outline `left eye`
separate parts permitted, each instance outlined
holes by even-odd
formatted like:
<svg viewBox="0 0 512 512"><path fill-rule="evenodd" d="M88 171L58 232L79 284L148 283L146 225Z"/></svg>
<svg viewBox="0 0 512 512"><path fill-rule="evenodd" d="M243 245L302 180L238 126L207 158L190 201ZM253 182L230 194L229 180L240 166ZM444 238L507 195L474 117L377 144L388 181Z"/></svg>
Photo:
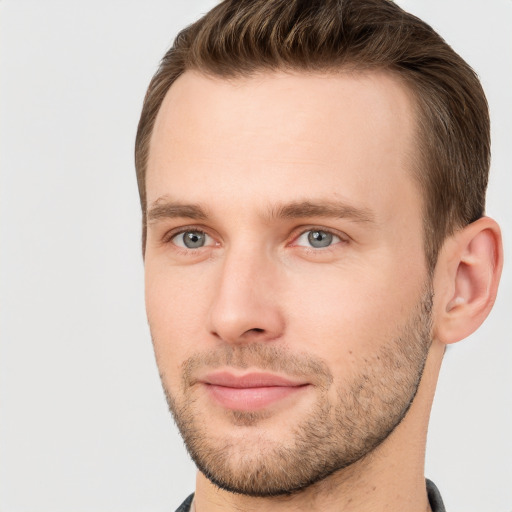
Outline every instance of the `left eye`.
<svg viewBox="0 0 512 512"><path fill-rule="evenodd" d="M323 248L328 247L333 244L341 242L341 238L336 235L327 231L321 230L312 230L302 233L297 239L295 245L302 246L309 246L315 248Z"/></svg>
<svg viewBox="0 0 512 512"><path fill-rule="evenodd" d="M173 236L171 240L173 244L179 247L187 249L194 249L201 248L208 245L212 245L212 238L204 232L197 230L189 230L177 234Z"/></svg>

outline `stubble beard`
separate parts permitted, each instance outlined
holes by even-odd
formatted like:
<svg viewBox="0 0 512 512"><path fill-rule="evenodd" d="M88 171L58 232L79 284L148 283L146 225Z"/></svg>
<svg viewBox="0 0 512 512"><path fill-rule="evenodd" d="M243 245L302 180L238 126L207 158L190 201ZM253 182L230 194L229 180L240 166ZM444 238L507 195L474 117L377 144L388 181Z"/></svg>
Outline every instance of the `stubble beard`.
<svg viewBox="0 0 512 512"><path fill-rule="evenodd" d="M296 493L369 456L393 431L405 416L418 390L431 342L431 329L432 292L430 287L422 296L414 314L393 339L381 346L376 353L359 362L363 366L349 384L345 383L336 390L337 401L334 405L328 401L327 393L334 380L327 364L306 354L293 354L266 343L234 346L226 346L223 350L190 358L183 365L183 388L180 395L164 388L169 407L191 457L200 471L215 485L230 492L257 497L271 497ZM315 376L317 396L314 406L310 410L285 438L272 439L258 432L258 425L267 419L268 412L227 411L233 428L245 429L244 436L214 436L208 427L208 420L197 405L190 385L190 377L195 369L205 365L212 367L226 365L241 369L253 366L269 371L281 371L290 375Z"/></svg>

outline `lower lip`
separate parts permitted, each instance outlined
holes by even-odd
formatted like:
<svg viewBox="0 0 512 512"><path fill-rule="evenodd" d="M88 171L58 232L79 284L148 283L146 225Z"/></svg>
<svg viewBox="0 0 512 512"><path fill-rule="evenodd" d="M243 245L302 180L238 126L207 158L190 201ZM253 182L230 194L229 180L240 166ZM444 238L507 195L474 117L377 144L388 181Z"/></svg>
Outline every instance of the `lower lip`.
<svg viewBox="0 0 512 512"><path fill-rule="evenodd" d="M247 388L236 388L207 384L207 388L210 394L218 404L226 408L242 411L252 411L262 409L282 400L292 396L305 389L308 385L296 386L275 386Z"/></svg>

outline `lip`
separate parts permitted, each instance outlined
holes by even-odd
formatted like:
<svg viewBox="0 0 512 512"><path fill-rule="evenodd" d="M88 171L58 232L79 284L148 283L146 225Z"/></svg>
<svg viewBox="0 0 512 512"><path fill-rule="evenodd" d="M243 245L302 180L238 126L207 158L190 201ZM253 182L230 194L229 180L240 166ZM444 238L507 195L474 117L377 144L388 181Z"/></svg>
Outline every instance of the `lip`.
<svg viewBox="0 0 512 512"><path fill-rule="evenodd" d="M225 408L241 411L250 411L259 410L297 394L307 388L310 383L301 381L294 381L278 375L262 372L254 372L242 375L236 375L225 371L208 374L199 381L206 387L210 397L217 403Z"/></svg>
<svg viewBox="0 0 512 512"><path fill-rule="evenodd" d="M238 375L225 371L210 373L200 380L207 384L235 388L248 388L271 387L293 387L305 385L308 382L300 381L294 381L275 374L264 372L253 372L241 375Z"/></svg>

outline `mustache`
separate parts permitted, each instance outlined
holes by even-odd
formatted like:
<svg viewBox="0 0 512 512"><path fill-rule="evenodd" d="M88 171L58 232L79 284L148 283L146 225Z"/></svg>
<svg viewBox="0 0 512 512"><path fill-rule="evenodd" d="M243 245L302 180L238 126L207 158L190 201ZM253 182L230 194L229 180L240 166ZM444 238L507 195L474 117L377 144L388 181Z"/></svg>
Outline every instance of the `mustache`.
<svg viewBox="0 0 512 512"><path fill-rule="evenodd" d="M225 345L209 351L196 354L186 359L181 365L182 373L182 383L185 389L192 385L196 379L197 372L204 369L213 370L227 367L239 370L244 370L250 368L256 368L262 371L285 374L291 377L304 378L320 386L327 388L333 382L333 376L327 365L322 359L303 352L293 353L282 347L258 342L253 344L233 345Z"/></svg>

